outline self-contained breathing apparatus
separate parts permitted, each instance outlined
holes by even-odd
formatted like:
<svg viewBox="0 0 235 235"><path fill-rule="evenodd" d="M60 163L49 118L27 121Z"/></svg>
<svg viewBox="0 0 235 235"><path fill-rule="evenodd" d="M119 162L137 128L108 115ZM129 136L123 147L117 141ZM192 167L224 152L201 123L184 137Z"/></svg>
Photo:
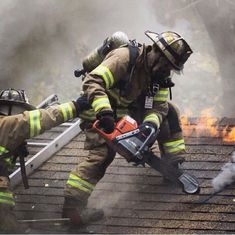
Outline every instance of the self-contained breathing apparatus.
<svg viewBox="0 0 235 235"><path fill-rule="evenodd" d="M82 62L83 68L75 70L74 73L75 77L80 77L81 75L84 80L85 74L90 72L98 66L104 59L107 54L113 50L122 47L127 46L130 52L130 56L129 63L127 71L130 76L125 82L121 80L119 85L117 86L121 88L119 92L124 93L128 90L130 82L132 69L134 67L136 60L139 55L138 47L143 46L135 40L129 40L128 36L124 32L118 31L111 36L106 38L101 46L94 49L91 53L86 56ZM164 77L159 76L156 78L152 78L151 83L149 89L149 93L154 96L158 91L160 87L165 88L169 88L170 94L170 99L172 99L172 94L171 89L174 85L170 76Z"/></svg>
<svg viewBox="0 0 235 235"><path fill-rule="evenodd" d="M80 77L80 76L90 72L98 66L104 59L107 54L113 50L125 45L129 45L136 46L136 47L140 46L135 40L131 41L129 40L127 35L123 32L120 31L116 32L111 36L106 38L101 46L99 46L92 51L86 56L82 62L82 69L78 69L74 71L75 78L76 77Z"/></svg>

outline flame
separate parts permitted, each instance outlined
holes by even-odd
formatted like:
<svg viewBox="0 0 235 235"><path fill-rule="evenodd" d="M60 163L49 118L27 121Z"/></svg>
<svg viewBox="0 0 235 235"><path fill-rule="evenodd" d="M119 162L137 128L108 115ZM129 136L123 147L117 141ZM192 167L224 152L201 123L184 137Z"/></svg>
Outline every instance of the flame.
<svg viewBox="0 0 235 235"><path fill-rule="evenodd" d="M230 132L226 132L226 133L223 138L224 141L227 142L235 142L235 127L233 127Z"/></svg>
<svg viewBox="0 0 235 235"><path fill-rule="evenodd" d="M229 143L231 142L235 142L235 127L225 126L219 125L219 119L217 118L212 117L213 109L209 108L203 110L200 115L194 122L190 122L191 119L189 117L191 116L192 112L191 113L189 109L181 118L181 124L183 128L184 133L186 136L205 137L213 137L222 138L223 142Z"/></svg>

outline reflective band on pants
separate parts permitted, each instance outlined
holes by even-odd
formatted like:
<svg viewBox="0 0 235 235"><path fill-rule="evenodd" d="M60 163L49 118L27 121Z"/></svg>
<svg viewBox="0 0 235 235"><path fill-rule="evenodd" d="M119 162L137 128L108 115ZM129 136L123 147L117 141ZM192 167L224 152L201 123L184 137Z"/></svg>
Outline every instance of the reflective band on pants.
<svg viewBox="0 0 235 235"><path fill-rule="evenodd" d="M180 151L185 150L185 146L184 139L179 139L181 140L170 141L163 144L164 149L166 153L175 153Z"/></svg>
<svg viewBox="0 0 235 235"><path fill-rule="evenodd" d="M93 190L95 186L96 185L93 185L77 176L73 174L70 174L68 179L67 184L73 187L78 188L83 191L90 194Z"/></svg>
<svg viewBox="0 0 235 235"><path fill-rule="evenodd" d="M3 204L7 204L13 206L15 205L14 198L13 194L8 192L0 192L0 203Z"/></svg>

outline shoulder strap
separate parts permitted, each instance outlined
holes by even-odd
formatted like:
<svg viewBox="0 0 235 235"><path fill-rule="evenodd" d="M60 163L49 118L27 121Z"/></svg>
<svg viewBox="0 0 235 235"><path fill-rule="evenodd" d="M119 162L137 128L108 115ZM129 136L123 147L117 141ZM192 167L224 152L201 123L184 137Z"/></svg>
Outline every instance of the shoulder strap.
<svg viewBox="0 0 235 235"><path fill-rule="evenodd" d="M129 50L129 61L127 69L127 79L125 80L120 80L118 84L119 90L120 88L119 93L121 96L125 96L126 92L127 94L131 88L130 86L131 82L132 72L135 65L136 60L139 54L138 46L131 44L127 44L129 45L125 45Z"/></svg>
<svg viewBox="0 0 235 235"><path fill-rule="evenodd" d="M130 75L132 69L135 64L137 58L139 54L138 46L133 45L129 44L131 45L128 45L129 53L129 61L128 68L127 70Z"/></svg>

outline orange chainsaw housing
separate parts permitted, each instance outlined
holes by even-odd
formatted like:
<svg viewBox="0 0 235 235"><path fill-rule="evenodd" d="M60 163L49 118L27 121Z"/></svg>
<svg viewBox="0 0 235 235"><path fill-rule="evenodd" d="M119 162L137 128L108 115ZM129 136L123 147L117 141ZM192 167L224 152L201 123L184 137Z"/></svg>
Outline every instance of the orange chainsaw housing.
<svg viewBox="0 0 235 235"><path fill-rule="evenodd" d="M114 130L112 133L108 134L101 130L98 125L99 121L98 120L93 124L93 128L104 138L108 141L112 141L113 140L118 136L127 132L134 130L138 128L138 124L137 123L134 119L129 116L125 116L117 122Z"/></svg>

